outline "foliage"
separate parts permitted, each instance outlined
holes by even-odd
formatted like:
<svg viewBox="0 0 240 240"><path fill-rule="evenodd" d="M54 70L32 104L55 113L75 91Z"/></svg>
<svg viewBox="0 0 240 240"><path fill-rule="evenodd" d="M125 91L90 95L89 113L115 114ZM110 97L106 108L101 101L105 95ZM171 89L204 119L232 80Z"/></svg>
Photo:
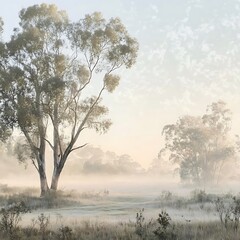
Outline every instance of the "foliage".
<svg viewBox="0 0 240 240"><path fill-rule="evenodd" d="M1 227L0 232L0 239L5 240L14 239L25 240L23 239L41 240L45 239L52 240L74 240L79 239L90 240L97 239L101 240L110 239L120 239L133 240L146 239L150 240L163 239L175 240L173 239L183 240L187 239L200 240L210 239L214 240L221 239L228 239L235 240L239 239L240 229L235 226L234 217L239 215L239 203L238 198L231 198L231 216L226 228L221 225L225 223L211 221L203 223L201 222L178 222L174 223L166 211L161 211L156 221L150 220L146 220L143 214L145 210L141 209L137 214L136 222L114 222L116 223L96 221L98 222L91 222L85 221L80 224L76 222L69 227L66 221L59 228L56 224L52 230L50 227L50 218L43 214L40 214L37 219L33 219L31 224L28 226L20 227L17 220L17 223L12 234L7 234ZM230 199L225 196L219 200L225 205ZM19 203L14 206L23 206L25 205ZM10 220L7 224L9 230ZM21 215L26 212L21 210ZM139 226L140 232L136 231Z"/></svg>
<svg viewBox="0 0 240 240"><path fill-rule="evenodd" d="M144 227L144 223L145 219L143 215L144 209L141 209L138 213L137 211L136 218L136 232L142 239L144 234L145 230Z"/></svg>
<svg viewBox="0 0 240 240"><path fill-rule="evenodd" d="M173 228L169 231L171 224L171 219L168 213L167 212L162 210L160 214L159 212L159 216L157 220L158 226L156 230L154 231L155 237L156 235L159 240L166 240L170 239L172 240L177 239Z"/></svg>
<svg viewBox="0 0 240 240"><path fill-rule="evenodd" d="M169 191L162 191L161 194L160 199L162 199L164 201L171 201L173 198L173 193Z"/></svg>
<svg viewBox="0 0 240 240"><path fill-rule="evenodd" d="M42 212L38 217L38 219L39 231L41 235L42 240L47 240L48 238L49 230L48 232L48 227L50 219L50 217L49 216L45 216Z"/></svg>
<svg viewBox="0 0 240 240"><path fill-rule="evenodd" d="M231 125L231 113L224 102L219 101L208 106L207 111L202 117L188 116L181 117L175 124L167 125L163 128L163 133L166 141L164 149L161 150L160 155L167 150L170 152L170 160L179 165L179 172L182 180L197 183L203 183L210 182L217 179L222 169L225 162L235 155L235 146L230 140L229 133Z"/></svg>
<svg viewBox="0 0 240 240"><path fill-rule="evenodd" d="M138 211L140 212L137 212L136 216L135 231L138 236L142 239L148 239L151 229L152 224L153 226L152 220L148 222L147 223L143 214L144 212L144 208L143 208Z"/></svg>
<svg viewBox="0 0 240 240"><path fill-rule="evenodd" d="M170 223L171 219L169 215L166 211L162 210L158 217L156 221L157 225L157 229L155 226L155 221L151 220L147 222L143 214L144 212L144 208L137 212L136 217L135 231L138 236L142 239L155 239L154 236L158 239L161 240L172 240L176 239L176 234L175 236L173 225L172 227Z"/></svg>
<svg viewBox="0 0 240 240"><path fill-rule="evenodd" d="M199 203L202 203L210 200L209 196L208 195L205 191L206 190L197 189L193 191L192 192L192 200Z"/></svg>
<svg viewBox="0 0 240 240"><path fill-rule="evenodd" d="M217 210L220 220L221 224L223 224L224 225L226 229L230 227L233 227L234 230L237 231L239 227L240 215L240 198L239 198L235 196L230 200L231 201L226 203L222 198L218 198L215 202L216 212Z"/></svg>
<svg viewBox="0 0 240 240"><path fill-rule="evenodd" d="M54 167L51 189L56 190L58 186L58 179L71 152L85 146L86 144L78 146L76 142L84 129L93 129L100 133L105 133L111 125L111 121L107 119L108 109L102 103L103 92L113 92L118 85L121 77L112 73L121 67L130 68L136 61L138 46L137 41L129 35L125 27L118 18L112 18L107 22L99 12L88 14L82 19L76 22L71 22L65 11L60 11L55 5L41 4L32 6L21 10L19 15L20 19L19 27L15 29L10 41L3 44L5 49L1 55L3 65L0 72L0 104L2 108L0 112L0 139L6 139L14 128L20 130L25 139L17 148L18 156L22 162L30 158L40 176L42 195L46 194L48 187L45 170L45 154L46 144L49 144L52 151ZM29 150L23 154L21 149L27 144ZM47 135L52 131L53 140ZM94 77L98 81L93 81Z"/></svg>
<svg viewBox="0 0 240 240"><path fill-rule="evenodd" d="M18 202L20 203L15 203L5 208L2 208L0 211L0 228L4 233L10 237L10 239L15 239L15 235L17 231L19 226L18 225L21 220L22 214L24 214L30 211L30 209L26 206L24 202Z"/></svg>
<svg viewBox="0 0 240 240"><path fill-rule="evenodd" d="M59 232L58 236L59 234L59 240L70 240L74 238L72 238L73 234L72 232L74 231L69 227L67 226L63 226L61 227L60 227L58 231Z"/></svg>

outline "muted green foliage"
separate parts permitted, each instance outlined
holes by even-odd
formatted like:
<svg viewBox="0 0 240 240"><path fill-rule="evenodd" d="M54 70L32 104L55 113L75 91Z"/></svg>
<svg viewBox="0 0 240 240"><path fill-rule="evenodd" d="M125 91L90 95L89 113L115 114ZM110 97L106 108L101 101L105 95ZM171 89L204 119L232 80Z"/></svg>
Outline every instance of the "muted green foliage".
<svg viewBox="0 0 240 240"><path fill-rule="evenodd" d="M145 208L141 209L136 213L136 218L135 231L138 236L142 239L148 239L151 232L151 228L153 224L152 221L146 221L144 215L144 209Z"/></svg>
<svg viewBox="0 0 240 240"><path fill-rule="evenodd" d="M101 13L88 14L77 22L71 22L65 11L60 11L55 5L41 4L32 6L21 10L19 16L20 20L19 27L14 30L10 41L3 43L3 47L0 46L1 65L0 72L0 103L1 107L0 114L0 139L4 140L11 134L12 129L19 129L25 139L17 148L17 154L21 162L30 159L39 173L41 180L42 195L47 193L48 187L45 171L45 154L46 144L49 144L53 154L54 174L51 186L53 190L57 189L58 179L71 152L82 147L75 144L84 129L92 129L105 134L111 125L111 121L105 117L109 110L101 103L104 91L113 92L119 83L120 77L112 73L121 67L130 68L136 61L138 46L137 41L131 37L119 18L104 19ZM97 85L93 88L98 90L89 96L88 90L92 84ZM53 141L47 137L50 129L53 133ZM28 151L22 152L24 144L28 145ZM96 73L98 81L93 83Z"/></svg>
<svg viewBox="0 0 240 240"><path fill-rule="evenodd" d="M17 202L19 203L14 203L0 210L0 230L7 236L11 239L16 239L17 233L19 227L19 223L23 214L29 212L30 210L25 204L24 202Z"/></svg>
<svg viewBox="0 0 240 240"><path fill-rule="evenodd" d="M164 149L161 150L160 154L163 154L166 150L170 152L170 160L177 164L178 164L180 177L184 181L203 184L216 182L220 175L225 162L233 157L235 153L235 144L230 140L229 133L231 126L231 113L224 102L220 101L211 104L207 109L207 112L202 117L198 116L182 116L175 124L167 125L163 128L163 133L166 141Z"/></svg>
<svg viewBox="0 0 240 240"><path fill-rule="evenodd" d="M178 238L174 232L174 228L171 227L171 218L167 212L163 210L162 210L158 217L157 221L158 225L156 226L158 226L156 230L154 230L154 233L157 238L157 239L162 240L173 240Z"/></svg>
<svg viewBox="0 0 240 240"><path fill-rule="evenodd" d="M191 192L192 197L191 199L195 202L201 203L205 202L210 201L212 200L210 196L208 196L210 195L206 193L205 190L199 189L197 189Z"/></svg>
<svg viewBox="0 0 240 240"><path fill-rule="evenodd" d="M226 200L226 199L221 198L217 198L217 200L215 202L216 212L217 210L220 220L221 224L223 224L226 229L232 228L236 231L237 231L239 227L240 217L240 198L235 196L232 197L232 198L227 201Z"/></svg>
<svg viewBox="0 0 240 240"><path fill-rule="evenodd" d="M109 74L107 74L106 76L105 74L104 81L106 88L109 92L113 92L118 85L119 83L120 77L115 75Z"/></svg>
<svg viewBox="0 0 240 240"><path fill-rule="evenodd" d="M174 225L171 225L171 219L168 213L164 210L161 211L158 216L157 220L155 221L152 219L149 221L146 220L144 216L144 209L140 209L138 213L137 211L136 218L135 231L138 236L142 239L151 239L168 240L172 240L177 239L174 228Z"/></svg>
<svg viewBox="0 0 240 240"><path fill-rule="evenodd" d="M73 232L72 228L71 228L68 226L63 226L61 227L60 227L58 231L59 233L58 232L59 238L59 240L69 240L73 239Z"/></svg>
<svg viewBox="0 0 240 240"><path fill-rule="evenodd" d="M37 221L37 222L39 226L39 230L42 240L46 240L48 239L49 231L48 229L49 225L50 218L49 216L45 216L43 213L39 215Z"/></svg>

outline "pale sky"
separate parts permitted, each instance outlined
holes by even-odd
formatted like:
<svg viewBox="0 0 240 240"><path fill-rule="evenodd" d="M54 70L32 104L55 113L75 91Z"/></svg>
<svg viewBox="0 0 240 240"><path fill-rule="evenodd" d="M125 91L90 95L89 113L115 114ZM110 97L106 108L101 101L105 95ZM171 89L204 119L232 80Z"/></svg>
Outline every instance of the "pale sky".
<svg viewBox="0 0 240 240"><path fill-rule="evenodd" d="M83 140L100 147L105 150L113 151L119 154L128 154L146 168L157 155L163 143L161 132L164 125L175 122L179 116L187 114L202 115L207 105L220 99L226 101L233 112L233 130L239 134L240 110L240 6L239 0L159 0L70 0L63 1L57 0L18 0L0 0L0 15L5 22L3 38L8 39L13 29L18 23L18 13L21 9L35 4L44 3L56 4L60 9L67 11L71 20L77 20L87 14L99 10L105 18L120 17L130 34L138 40L140 48L136 66L121 73L122 78L119 88L112 94L105 94L104 102L109 108L109 116L114 124L106 135L98 135L93 132L85 133Z"/></svg>

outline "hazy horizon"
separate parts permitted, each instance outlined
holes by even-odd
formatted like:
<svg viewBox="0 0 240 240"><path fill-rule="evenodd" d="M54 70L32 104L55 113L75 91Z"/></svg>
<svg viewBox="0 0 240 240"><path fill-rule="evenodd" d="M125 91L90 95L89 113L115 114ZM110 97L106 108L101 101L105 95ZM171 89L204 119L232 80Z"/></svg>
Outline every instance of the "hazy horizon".
<svg viewBox="0 0 240 240"><path fill-rule="evenodd" d="M185 0L180 3L176 0L162 1L138 1L117 0L110 3L106 1L82 1L70 0L66 2L54 0L48 1L34 0L23 0L18 2L10 1L4 2L1 7L0 14L4 21L4 29L3 38L8 39L12 33L12 29L18 26L18 14L20 10L34 4L44 3L55 4L61 9L67 11L71 20L76 20L89 13L100 10L105 18L119 17L127 28L130 34L139 41L139 56L136 64L132 69L121 71L121 82L115 93L104 95L104 102L109 108L109 116L112 120L113 124L107 134L99 135L91 131L82 136L81 143L88 142L94 146L98 146L105 151L113 151L118 155L127 154L144 167L149 167L153 159L157 157L159 151L164 142L161 133L163 126L170 123L174 123L181 116L186 114L193 115L201 115L205 112L206 106L220 99L225 101L233 113L233 134L239 134L239 126L240 112L239 105L240 97L238 93L240 76L240 47L238 47L239 35L240 3L236 0L229 2L215 0L210 2L205 0Z"/></svg>

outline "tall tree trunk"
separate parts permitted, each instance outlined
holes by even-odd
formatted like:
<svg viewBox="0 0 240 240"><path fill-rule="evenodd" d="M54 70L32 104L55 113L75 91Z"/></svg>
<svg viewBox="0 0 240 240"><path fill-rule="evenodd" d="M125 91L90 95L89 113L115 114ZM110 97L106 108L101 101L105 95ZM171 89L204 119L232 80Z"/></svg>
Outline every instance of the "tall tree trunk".
<svg viewBox="0 0 240 240"><path fill-rule="evenodd" d="M51 190L52 190L56 191L58 188L58 182L63 168L66 161L67 157L69 154L62 156L58 161L54 161L59 163L55 164L54 163L54 168L52 178L51 186Z"/></svg>
<svg viewBox="0 0 240 240"><path fill-rule="evenodd" d="M43 152L39 154L38 165L38 171L40 179L40 185L41 193L41 197L43 197L49 192L49 188L47 180L45 165L45 147L41 148L41 149Z"/></svg>
<svg viewBox="0 0 240 240"><path fill-rule="evenodd" d="M60 150L60 144L61 146L59 135L59 130L58 113L58 109L59 105L57 100L54 104L54 108L53 121L53 149L54 167L52 176L51 189L52 190L56 191L58 187L58 182L60 174L59 167L60 160L62 156L61 157Z"/></svg>
<svg viewBox="0 0 240 240"><path fill-rule="evenodd" d="M40 185L41 191L41 197L44 197L49 191L49 187L47 181L47 179L45 169L45 165L44 167L45 163L44 165L40 165L39 168Z"/></svg>
<svg viewBox="0 0 240 240"><path fill-rule="evenodd" d="M51 190L52 190L56 191L58 187L58 183L60 175L60 173L57 167L55 165L53 172L51 186Z"/></svg>
<svg viewBox="0 0 240 240"><path fill-rule="evenodd" d="M40 183L41 193L41 197L47 196L46 195L49 191L49 189L46 176L45 173L42 172L41 174L39 171Z"/></svg>

